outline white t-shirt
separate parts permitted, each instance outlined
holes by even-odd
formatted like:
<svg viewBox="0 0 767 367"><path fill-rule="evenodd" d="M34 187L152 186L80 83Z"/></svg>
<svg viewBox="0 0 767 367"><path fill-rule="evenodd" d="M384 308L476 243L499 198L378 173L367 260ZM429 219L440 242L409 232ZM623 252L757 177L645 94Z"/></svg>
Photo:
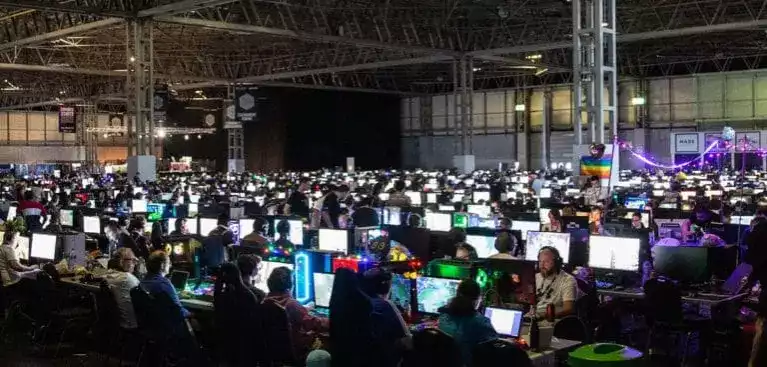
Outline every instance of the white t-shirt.
<svg viewBox="0 0 767 367"><path fill-rule="evenodd" d="M132 274L125 272L113 270L109 270L105 278L115 298L120 316L120 327L127 329L135 329L137 326L136 318L130 295L130 290L140 285L140 281Z"/></svg>
<svg viewBox="0 0 767 367"><path fill-rule="evenodd" d="M7 287L16 283L21 279L20 275L11 266L11 262L19 262L14 249L10 246L6 245L2 245L0 248L0 277L2 277L3 286Z"/></svg>
<svg viewBox="0 0 767 367"><path fill-rule="evenodd" d="M558 274L545 278L540 273L536 273L535 278L536 283L537 311L538 314L545 314L548 305L553 303L556 313L562 310L564 302L571 301L575 301L577 297L577 282L573 276L561 270Z"/></svg>

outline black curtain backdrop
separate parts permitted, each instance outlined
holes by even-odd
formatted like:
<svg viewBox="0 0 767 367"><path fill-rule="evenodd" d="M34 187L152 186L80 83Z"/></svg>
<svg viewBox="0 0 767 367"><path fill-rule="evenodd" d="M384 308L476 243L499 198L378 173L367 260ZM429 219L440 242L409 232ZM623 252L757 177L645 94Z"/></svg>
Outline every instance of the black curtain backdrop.
<svg viewBox="0 0 767 367"><path fill-rule="evenodd" d="M263 88L259 102L259 120L244 124L244 149L246 170L263 172L284 169L302 170L345 166L346 157L355 157L355 165L360 169L399 168L401 160L400 98L396 96L357 93L304 90L293 88ZM227 167L227 136L221 121L217 121L218 134L204 136L199 141L195 135L186 140L181 136L174 136L165 140L164 157L191 156L198 159L217 159L217 169L224 171ZM220 109L223 104L220 100L210 101L171 101L168 113L169 122L178 126L201 127L204 115L214 108Z"/></svg>
<svg viewBox="0 0 767 367"><path fill-rule="evenodd" d="M298 89L282 89L274 91L282 103L281 111L286 125L285 167L289 169L314 169L328 167L345 166L345 157L355 157L355 165L361 169L371 169L400 167L400 98L395 96L356 93L302 90Z"/></svg>

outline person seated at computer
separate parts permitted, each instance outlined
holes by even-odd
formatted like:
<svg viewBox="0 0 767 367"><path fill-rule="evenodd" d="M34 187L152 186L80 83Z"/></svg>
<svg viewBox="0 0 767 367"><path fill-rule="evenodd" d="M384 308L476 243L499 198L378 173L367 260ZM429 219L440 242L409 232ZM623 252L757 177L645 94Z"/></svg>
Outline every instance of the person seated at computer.
<svg viewBox="0 0 767 367"><path fill-rule="evenodd" d="M146 260L149 256L150 252L149 242L144 233L144 228L145 218L133 218L130 222L127 235L121 235L122 246L125 247L130 248L134 253L138 257Z"/></svg>
<svg viewBox="0 0 767 367"><path fill-rule="evenodd" d="M208 235L202 242L202 252L201 265L205 267L209 270L213 271L219 267L228 260L228 247L235 243L233 234L228 227L228 217L225 215L220 215L217 220L217 227L210 231Z"/></svg>
<svg viewBox="0 0 767 367"><path fill-rule="evenodd" d="M445 306L439 309L440 314L438 324L439 329L452 337L461 350L464 361L471 361L472 355L471 351L478 344L498 338L496 333L489 319L477 311L480 304L481 290L477 282L471 279L463 279L458 286L455 297Z"/></svg>
<svg viewBox="0 0 767 367"><path fill-rule="evenodd" d="M379 220L377 212L372 208L373 198L367 197L361 199L357 207L352 214L351 218L353 223L355 227L368 227L379 226Z"/></svg>
<svg viewBox="0 0 767 367"><path fill-rule="evenodd" d="M603 192L600 180L598 176L591 176L587 183L582 191L585 205L590 206L597 205L599 201L603 198Z"/></svg>
<svg viewBox="0 0 767 367"><path fill-rule="evenodd" d="M548 232L563 232L564 230L562 219L562 215L558 209L552 208L548 214L549 224L545 226L544 230Z"/></svg>
<svg viewBox="0 0 767 367"><path fill-rule="evenodd" d="M637 212L632 213L631 224L631 229L635 231L642 231L646 229L642 221L642 217L641 213Z"/></svg>
<svg viewBox="0 0 767 367"><path fill-rule="evenodd" d="M372 322L378 340L376 342L381 348L381 354L375 357L386 359L375 365L382 366L398 366L404 351L412 348L412 336L409 329L396 305L390 299L390 295L392 283L392 274L380 268L374 268L364 273L364 290L371 299L373 310Z"/></svg>
<svg viewBox="0 0 767 367"><path fill-rule="evenodd" d="M140 285L139 279L133 275L138 259L130 249L124 247L117 250L114 256L110 262L116 265L108 270L104 278L107 282L117 305L117 310L119 313L119 319L120 327L126 329L135 329L137 326L136 318L130 294L130 290Z"/></svg>
<svg viewBox="0 0 767 367"><path fill-rule="evenodd" d="M146 263L146 267L147 273L140 283L141 287L147 292L152 295L166 294L173 303L178 307L179 311L185 318L189 318L192 314L184 308L180 301L177 291L170 281L166 276L170 270L171 264L169 256L163 251L153 251L150 255Z"/></svg>
<svg viewBox="0 0 767 367"><path fill-rule="evenodd" d="M474 247L467 243L458 243L455 248L455 260L471 261L478 260L478 255Z"/></svg>
<svg viewBox="0 0 767 367"><path fill-rule="evenodd" d="M26 191L24 194L24 200L21 201L18 206L18 210L23 216L26 225L26 229L30 232L35 232L41 230L44 224L47 220L47 212L45 207L37 200L33 191Z"/></svg>
<svg viewBox="0 0 767 367"><path fill-rule="evenodd" d="M603 223L603 213L601 207L593 207L590 212L589 217L589 233L592 235L610 235L610 233L605 230Z"/></svg>
<svg viewBox="0 0 767 367"><path fill-rule="evenodd" d="M515 252L516 254L517 246L516 237L515 237L509 233L502 232L496 237L495 241L494 246L498 253L489 257L495 259L516 259Z"/></svg>
<svg viewBox="0 0 767 367"><path fill-rule="evenodd" d="M329 331L329 320L326 318L317 317L310 314L307 309L298 303L292 296L293 282L293 272L287 267L278 267L272 271L267 280L267 285L269 289L269 293L263 302L273 302L284 308L287 314L293 336L292 339L296 353L300 358L308 353L315 339L315 334Z"/></svg>
<svg viewBox="0 0 767 367"><path fill-rule="evenodd" d="M252 232L244 237L241 242L244 245L257 247L262 248L268 244L269 240L266 236L266 230L267 222L264 218L260 217L255 217L253 223Z"/></svg>
<svg viewBox="0 0 767 367"><path fill-rule="evenodd" d="M685 241L689 241L701 236L707 228L709 228L712 222L722 222L721 218L722 217L712 212L705 204L697 204L689 218L682 222L682 237Z"/></svg>
<svg viewBox="0 0 767 367"><path fill-rule="evenodd" d="M545 317L548 305L553 305L555 312L555 318L561 318L573 314L575 310L574 304L575 304L577 292L577 283L574 277L566 272L562 269L563 261L557 249L553 247L545 246L539 250L538 257L539 272L535 275L537 307L535 311L537 317Z"/></svg>
<svg viewBox="0 0 767 367"><path fill-rule="evenodd" d="M235 262L239 270L242 281L246 288L254 294L258 302L261 303L266 298L266 294L259 288L255 287L254 282L260 270L261 259L259 256L252 254L240 254Z"/></svg>
<svg viewBox="0 0 767 367"><path fill-rule="evenodd" d="M394 191L390 193L389 198L387 202L387 206L400 207L410 207L412 203L409 196L405 195L406 184L403 180L399 180L394 183Z"/></svg>
<svg viewBox="0 0 767 367"><path fill-rule="evenodd" d="M170 233L171 236L177 236L186 235L190 233L188 233L187 222L186 218L177 218L174 223L174 229L175 230Z"/></svg>
<svg viewBox="0 0 767 367"><path fill-rule="evenodd" d="M35 268L22 265L17 257L18 237L18 232L12 231L6 231L3 236L2 243L0 246L0 276L5 294L17 296L21 296L34 287L34 280L21 277L23 272L36 270Z"/></svg>
<svg viewBox="0 0 767 367"><path fill-rule="evenodd" d="M285 249L293 251L295 248L295 244L290 240L291 226L290 222L287 220L281 220L277 223L276 230L277 234L279 235L279 239L274 242L275 246L279 248Z"/></svg>

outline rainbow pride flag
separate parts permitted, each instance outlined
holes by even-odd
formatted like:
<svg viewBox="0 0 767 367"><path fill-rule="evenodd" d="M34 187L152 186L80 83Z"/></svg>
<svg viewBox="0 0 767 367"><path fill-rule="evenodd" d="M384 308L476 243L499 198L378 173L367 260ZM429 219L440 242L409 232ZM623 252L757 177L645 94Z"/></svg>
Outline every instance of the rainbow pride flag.
<svg viewBox="0 0 767 367"><path fill-rule="evenodd" d="M596 176L602 179L609 179L611 171L610 170L612 159L612 155L608 154L604 154L601 158L594 158L590 156L581 156L580 175L585 176Z"/></svg>

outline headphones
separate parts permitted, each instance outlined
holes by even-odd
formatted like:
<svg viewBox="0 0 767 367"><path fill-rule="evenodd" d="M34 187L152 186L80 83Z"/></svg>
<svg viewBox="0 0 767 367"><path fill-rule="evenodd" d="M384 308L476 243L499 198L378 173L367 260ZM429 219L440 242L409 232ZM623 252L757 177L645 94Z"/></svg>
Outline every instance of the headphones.
<svg viewBox="0 0 767 367"><path fill-rule="evenodd" d="M540 254L545 251L549 251L553 254L554 260L554 267L557 274L561 271L564 264L564 261L559 252L555 247L549 246L544 246L539 249L538 253L537 258L540 259ZM536 272L540 272L538 262L536 262Z"/></svg>

